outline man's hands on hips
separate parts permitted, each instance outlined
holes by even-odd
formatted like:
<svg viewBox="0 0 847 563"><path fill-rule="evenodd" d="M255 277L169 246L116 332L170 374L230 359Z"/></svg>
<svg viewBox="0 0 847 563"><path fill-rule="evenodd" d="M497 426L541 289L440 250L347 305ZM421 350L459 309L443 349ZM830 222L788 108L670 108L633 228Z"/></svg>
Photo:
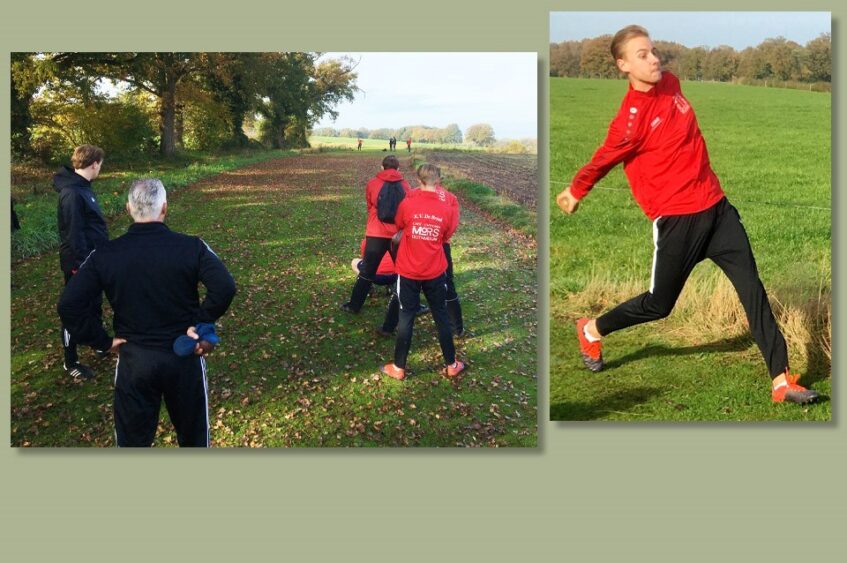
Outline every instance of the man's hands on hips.
<svg viewBox="0 0 847 563"><path fill-rule="evenodd" d="M117 338L113 338L111 347L108 351L109 353L118 354L121 345L127 342L127 339Z"/></svg>
<svg viewBox="0 0 847 563"><path fill-rule="evenodd" d="M205 356L214 351L215 345L207 341L203 340L204 341L199 340L199 336L196 331L196 327L192 326L188 328L186 334L197 342L195 347L194 354L201 356Z"/></svg>
<svg viewBox="0 0 847 563"><path fill-rule="evenodd" d="M557 205L561 208L564 213L571 214L577 210L579 205L579 200L577 199L571 194L570 186L558 195L556 199Z"/></svg>

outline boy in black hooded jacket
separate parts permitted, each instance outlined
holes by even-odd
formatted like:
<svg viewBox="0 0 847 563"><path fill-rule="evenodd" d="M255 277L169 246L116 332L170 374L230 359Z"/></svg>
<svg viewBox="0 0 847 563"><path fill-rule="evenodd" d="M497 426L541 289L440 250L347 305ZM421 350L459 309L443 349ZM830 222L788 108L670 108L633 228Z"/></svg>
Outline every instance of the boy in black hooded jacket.
<svg viewBox="0 0 847 563"><path fill-rule="evenodd" d="M80 265L99 244L108 241L108 230L105 218L98 204L92 188L92 181L98 177L104 157L104 152L101 148L91 145L81 145L75 149L71 161L72 167L64 166L53 176L53 187L59 195L58 200L57 218L60 241L59 259L65 285L77 271ZM62 325L62 341L64 352L64 370L75 378L89 379L94 377L93 370L79 362L77 351L77 344L68 331ZM91 310L96 312L97 318L102 318L102 296L98 296L91 304Z"/></svg>

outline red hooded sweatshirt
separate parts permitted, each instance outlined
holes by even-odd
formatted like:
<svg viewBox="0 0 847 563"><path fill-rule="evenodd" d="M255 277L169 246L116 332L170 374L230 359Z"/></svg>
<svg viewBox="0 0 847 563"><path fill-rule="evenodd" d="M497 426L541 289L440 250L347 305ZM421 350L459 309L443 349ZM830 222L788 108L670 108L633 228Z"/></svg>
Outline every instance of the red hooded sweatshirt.
<svg viewBox="0 0 847 563"><path fill-rule="evenodd" d="M401 181L404 189L408 195L411 189L409 185L403 178L399 171L395 169L387 169L381 171L367 183L365 194L367 204L368 218L366 229L366 237L391 238L398 231L398 227L394 224L381 222L378 218L376 205L379 192L385 182Z"/></svg>
<svg viewBox="0 0 847 563"><path fill-rule="evenodd" d="M450 231L452 236L458 226L460 211L459 203L457 197L442 186L438 185L436 191L439 195L439 199L447 203L454 211L454 223ZM450 237L445 237L444 241L445 245L450 243Z"/></svg>
<svg viewBox="0 0 847 563"><path fill-rule="evenodd" d="M436 278L445 272L447 263L443 248L444 239L449 239L455 229L457 222L454 218L455 212L446 201L442 201L437 191L426 191L419 189L410 192L400 204L395 220L398 227L404 230L397 254L396 269L401 276L415 280L428 280Z"/></svg>
<svg viewBox="0 0 847 563"><path fill-rule="evenodd" d="M662 216L695 213L707 209L725 197L719 182L711 167L705 143L692 108L682 94L677 77L665 71L660 81L647 92L639 92L630 87L617 115L611 124L605 142L596 152L590 162L577 173L571 184L571 193L578 199L583 198L599 180L618 164L622 162L634 197L645 214L652 220Z"/></svg>

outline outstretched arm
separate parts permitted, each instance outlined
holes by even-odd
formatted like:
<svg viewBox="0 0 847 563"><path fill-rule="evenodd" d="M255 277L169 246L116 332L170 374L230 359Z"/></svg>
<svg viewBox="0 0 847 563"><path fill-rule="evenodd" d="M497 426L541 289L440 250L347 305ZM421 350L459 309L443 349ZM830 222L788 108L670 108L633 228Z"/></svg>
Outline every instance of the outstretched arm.
<svg viewBox="0 0 847 563"><path fill-rule="evenodd" d="M639 145L637 130L632 132L631 125L624 125L628 120L621 119L619 115L611 124L603 145L596 150L590 162L581 168L574 177L569 187L557 196L557 203L564 212L570 214L576 211L580 201L611 169L634 156L637 152Z"/></svg>

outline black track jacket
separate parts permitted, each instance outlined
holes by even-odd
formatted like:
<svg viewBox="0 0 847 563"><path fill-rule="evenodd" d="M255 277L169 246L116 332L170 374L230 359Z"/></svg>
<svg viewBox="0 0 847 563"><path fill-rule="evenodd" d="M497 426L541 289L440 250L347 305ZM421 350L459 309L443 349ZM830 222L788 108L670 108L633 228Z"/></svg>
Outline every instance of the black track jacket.
<svg viewBox="0 0 847 563"><path fill-rule="evenodd" d="M65 165L53 177L53 189L59 193L57 215L57 220L60 239L60 267L64 273L69 274L80 265L92 250L109 239L106 221L98 204L90 182Z"/></svg>
<svg viewBox="0 0 847 563"><path fill-rule="evenodd" d="M200 322L213 323L226 312L235 294L235 282L222 262L202 239L174 232L161 222L134 223L124 235L101 245L89 255L66 286L58 306L58 311L64 325L78 342L104 351L112 346L112 339L97 319L89 314L90 302L99 292L104 291L113 309L115 336L141 346L171 349L175 339L186 333L186 329ZM198 282L203 284L207 291L203 303L199 301Z"/></svg>

